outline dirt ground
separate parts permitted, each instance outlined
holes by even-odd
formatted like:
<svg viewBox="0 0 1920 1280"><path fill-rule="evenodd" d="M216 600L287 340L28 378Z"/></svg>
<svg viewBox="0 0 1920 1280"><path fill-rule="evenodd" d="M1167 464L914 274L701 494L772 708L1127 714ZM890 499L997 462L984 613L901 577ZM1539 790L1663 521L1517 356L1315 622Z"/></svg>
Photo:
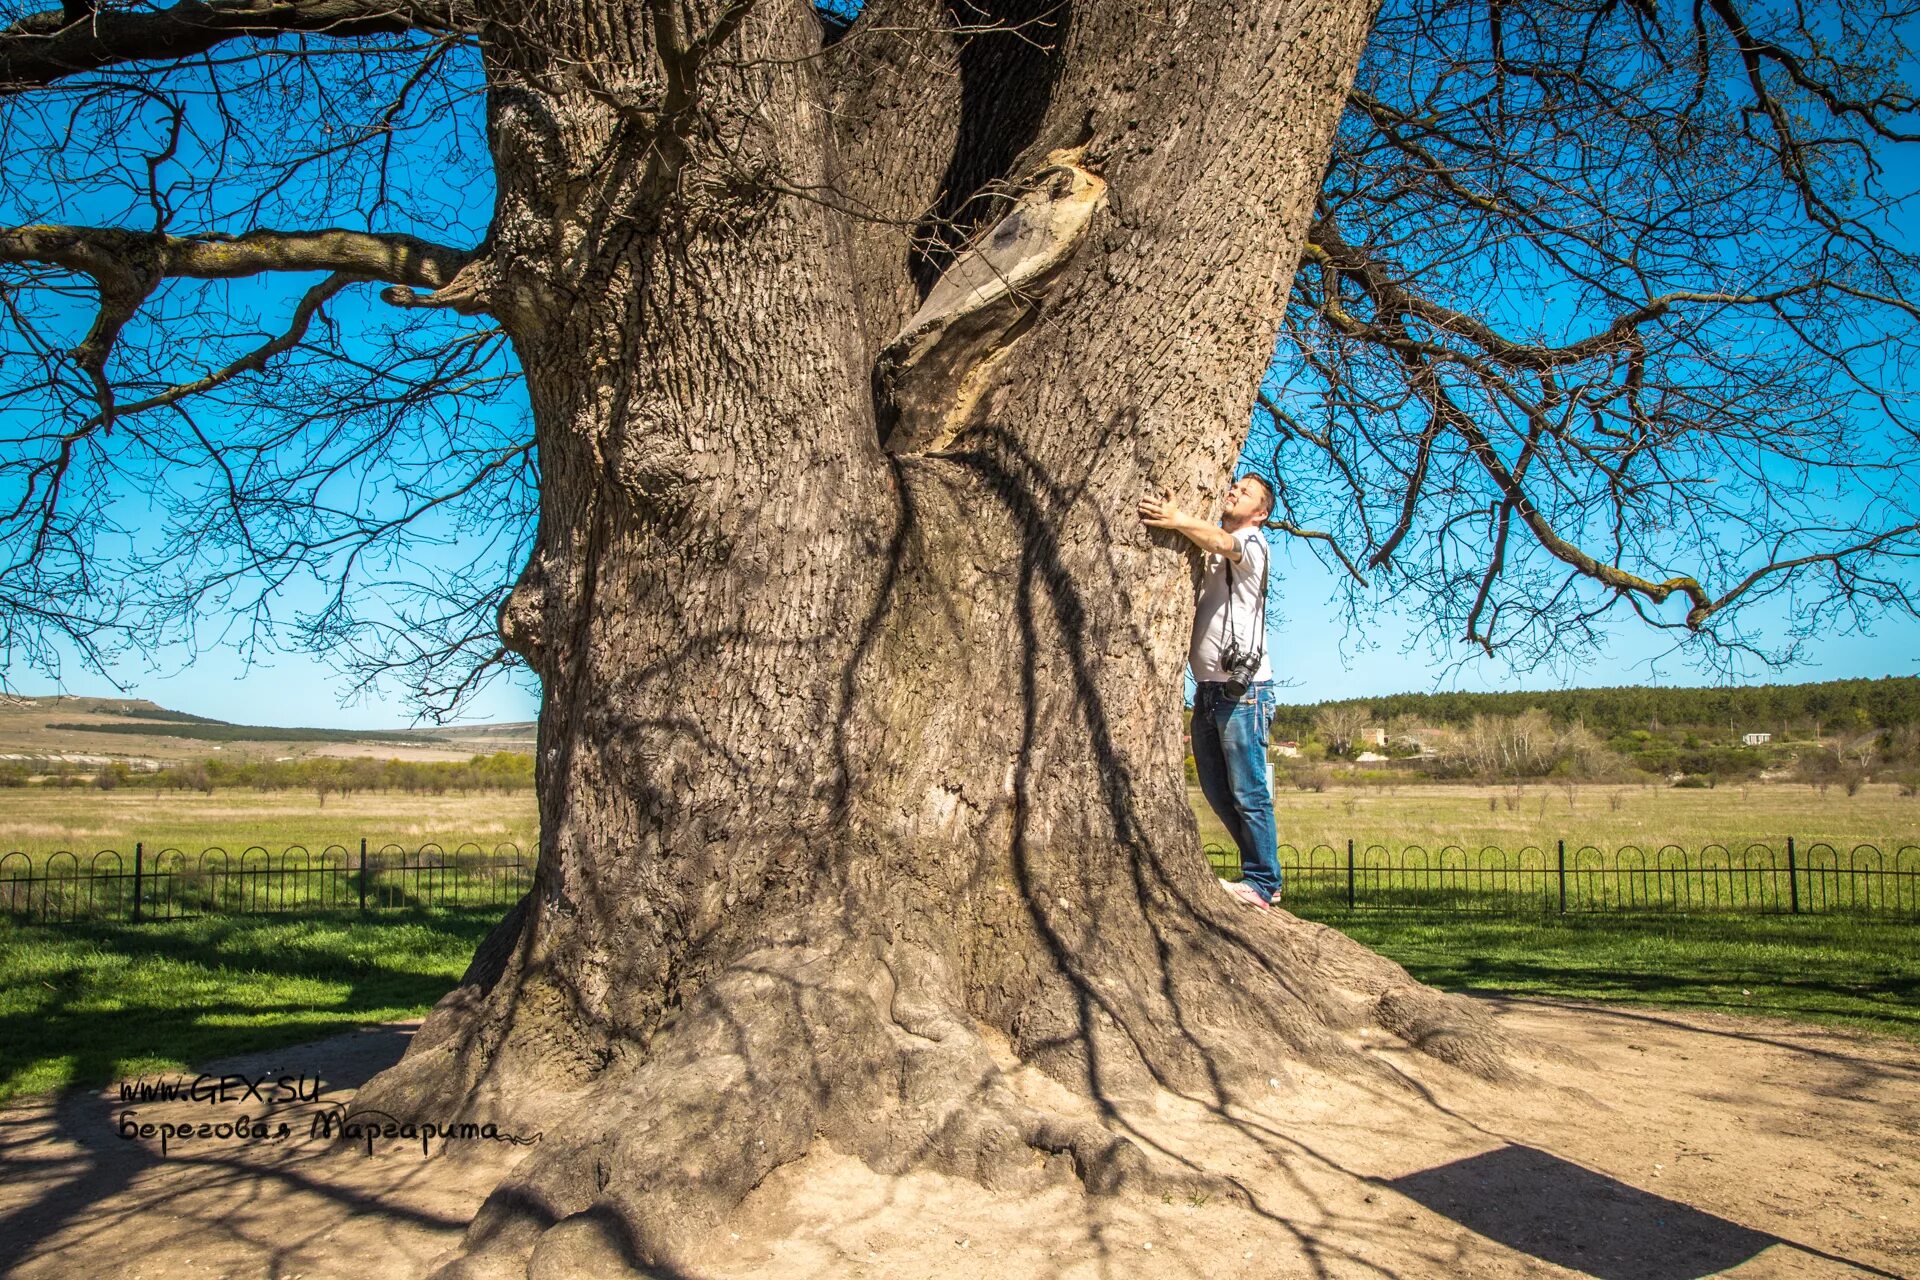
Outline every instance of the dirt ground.
<svg viewBox="0 0 1920 1280"><path fill-rule="evenodd" d="M1509 1000L1491 1002L1504 1022L1582 1059L1539 1068L1537 1085L1500 1088L1469 1080L1384 1043L1369 1050L1386 1069L1369 1082L1279 1069L1259 1106L1218 1109L1169 1095L1123 1110L1120 1121L1163 1159L1232 1174L1250 1195L1250 1208L1221 1196L1086 1198L1064 1187L1014 1197L934 1174L884 1179L850 1157L820 1149L762 1184L703 1261L698 1274L744 1280L856 1277L1140 1278L1600 1276L1605 1280L1682 1280L1713 1275L1920 1277L1920 1056L1910 1042L1756 1019ZM141 1105L108 1090L0 1110L0 1274L28 1278L99 1276L391 1280L420 1275L451 1245L489 1187L526 1149L503 1141L465 1140L451 1157L423 1158L417 1143L380 1141L376 1154L309 1136L312 1101L266 1110L254 1099ZM399 1053L412 1027L392 1025L209 1068L250 1077L319 1073L327 1107ZM120 1115L131 1105L139 1123L289 1122L288 1140L174 1139L119 1137ZM1040 1101L1073 1105L1049 1080L1022 1071L1019 1086Z"/></svg>

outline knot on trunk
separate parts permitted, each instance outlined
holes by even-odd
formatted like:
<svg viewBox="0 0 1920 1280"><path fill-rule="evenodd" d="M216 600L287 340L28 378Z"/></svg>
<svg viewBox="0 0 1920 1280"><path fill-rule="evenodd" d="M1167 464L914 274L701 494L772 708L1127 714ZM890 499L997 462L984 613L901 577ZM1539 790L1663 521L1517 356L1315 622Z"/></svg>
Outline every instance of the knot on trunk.
<svg viewBox="0 0 1920 1280"><path fill-rule="evenodd" d="M1054 152L1006 217L996 223L942 274L918 311L880 353L874 374L885 446L893 452L927 452L944 448L973 420L990 385L992 370L1032 323L1105 199L1106 182L1080 165L1080 150Z"/></svg>
<svg viewBox="0 0 1920 1280"><path fill-rule="evenodd" d="M544 674L547 654L544 623L548 606L546 576L537 551L525 567L517 583L500 607L497 620L499 633L505 647L525 658L534 671Z"/></svg>

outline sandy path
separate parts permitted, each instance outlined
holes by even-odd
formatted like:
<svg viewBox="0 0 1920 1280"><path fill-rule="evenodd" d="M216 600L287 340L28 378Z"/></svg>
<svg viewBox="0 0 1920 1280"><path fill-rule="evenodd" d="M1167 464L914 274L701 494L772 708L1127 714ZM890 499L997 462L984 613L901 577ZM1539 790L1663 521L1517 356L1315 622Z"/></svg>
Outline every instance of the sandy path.
<svg viewBox="0 0 1920 1280"><path fill-rule="evenodd" d="M1920 1276L1920 1056L1908 1042L1771 1021L1526 1001L1491 1001L1504 1021L1586 1060L1543 1067L1538 1087L1495 1089L1417 1060L1398 1045L1370 1050L1386 1070L1369 1082L1291 1071L1256 1106L1218 1111L1169 1095L1125 1109L1124 1122L1165 1157L1232 1172L1253 1196L1251 1210L1220 1199L1088 1199L1063 1189L1012 1197L932 1174L887 1179L828 1149L781 1170L753 1195L730 1238L717 1241L702 1270L737 1280L825 1277L1256 1277L1595 1276L1610 1280L1685 1280L1706 1276ZM158 1141L119 1138L117 1095L83 1094L0 1111L0 1269L17 1277L412 1277L453 1244L479 1200L522 1150L503 1142L464 1142L458 1158L422 1159L417 1145L386 1142L374 1157L306 1137L311 1103L268 1112L294 1134L284 1142L184 1141L161 1158ZM320 1072L331 1104L398 1053L410 1028L388 1026L215 1067L248 1075ZM236 1102L139 1106L141 1121L229 1121L263 1107ZM1066 1098L1049 1080L1021 1072L1021 1088L1056 1105Z"/></svg>

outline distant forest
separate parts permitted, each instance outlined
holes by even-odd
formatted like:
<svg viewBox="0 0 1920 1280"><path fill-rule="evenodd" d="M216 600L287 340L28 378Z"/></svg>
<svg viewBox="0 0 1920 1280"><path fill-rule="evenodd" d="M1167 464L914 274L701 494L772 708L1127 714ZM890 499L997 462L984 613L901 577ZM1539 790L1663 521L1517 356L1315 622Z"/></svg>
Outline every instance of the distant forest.
<svg viewBox="0 0 1920 1280"><path fill-rule="evenodd" d="M1639 731L1656 734L1683 733L1721 740L1755 732L1772 733L1777 739L1822 737L1873 730L1888 731L1920 722L1920 677L1888 677L1799 684L1716 688L1625 687L1501 693L1409 693L1308 704L1280 705L1272 722L1275 740L1306 739L1314 730L1316 715L1331 707L1366 707L1376 722L1458 728L1468 726L1475 716L1515 716L1537 707L1559 726L1580 725L1604 739Z"/></svg>

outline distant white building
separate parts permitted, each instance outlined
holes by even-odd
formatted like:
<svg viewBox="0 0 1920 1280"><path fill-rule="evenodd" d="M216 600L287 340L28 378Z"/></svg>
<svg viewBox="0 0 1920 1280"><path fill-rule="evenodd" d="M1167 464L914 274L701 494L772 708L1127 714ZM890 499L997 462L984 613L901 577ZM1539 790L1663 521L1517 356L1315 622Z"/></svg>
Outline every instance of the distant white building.
<svg viewBox="0 0 1920 1280"><path fill-rule="evenodd" d="M1743 744L1750 747L1764 745L1770 742L1772 735L1766 732L1749 732L1742 737Z"/></svg>

